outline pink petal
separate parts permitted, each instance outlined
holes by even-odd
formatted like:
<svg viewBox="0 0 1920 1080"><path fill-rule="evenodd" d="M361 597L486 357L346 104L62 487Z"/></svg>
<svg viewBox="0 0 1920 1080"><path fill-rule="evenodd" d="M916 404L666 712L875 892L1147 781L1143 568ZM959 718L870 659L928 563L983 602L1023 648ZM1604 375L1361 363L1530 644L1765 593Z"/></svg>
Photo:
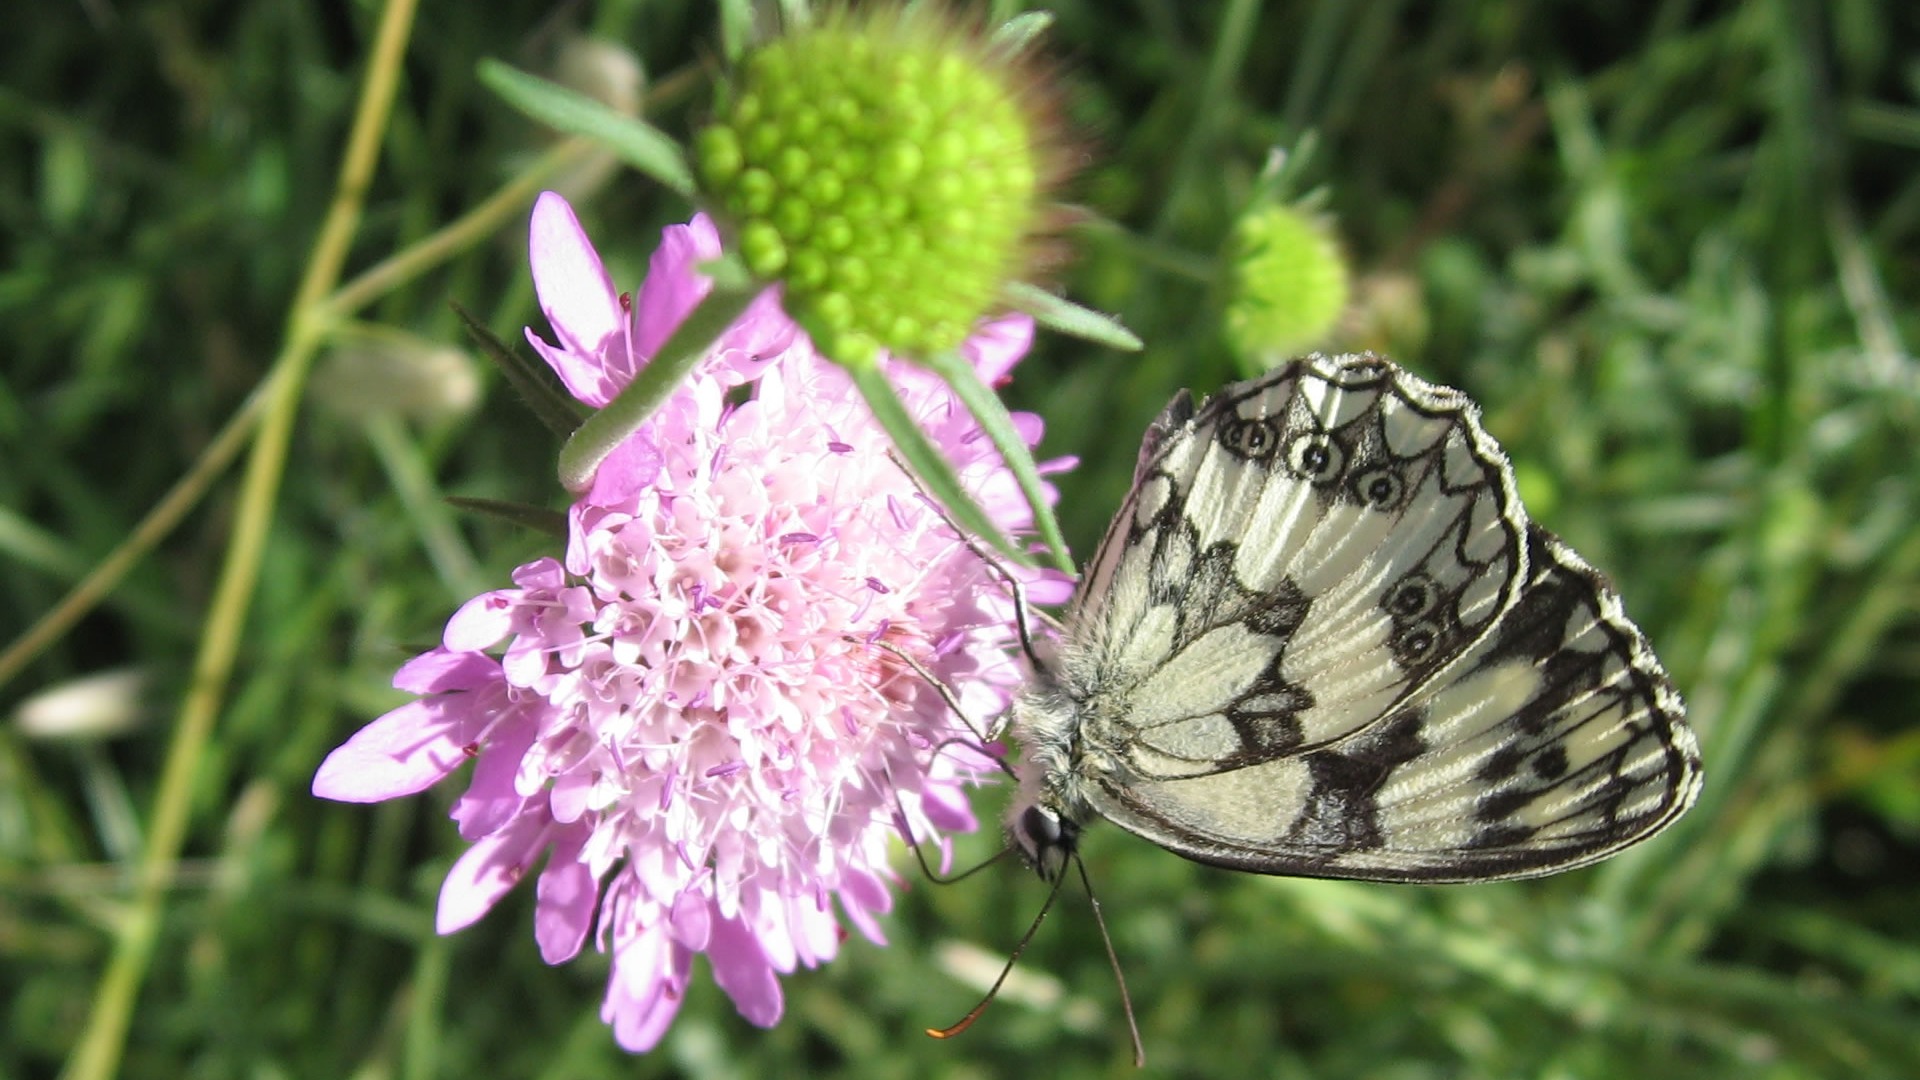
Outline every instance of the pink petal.
<svg viewBox="0 0 1920 1080"><path fill-rule="evenodd" d="M978 826L963 793L957 788L941 786L932 786L922 792L922 810L928 822L941 830L960 832L970 831Z"/></svg>
<svg viewBox="0 0 1920 1080"><path fill-rule="evenodd" d="M708 954L716 984L728 994L743 1017L757 1026L770 1027L777 1023L783 1011L783 998L775 971L768 963L753 932L741 920L727 919L714 923Z"/></svg>
<svg viewBox="0 0 1920 1080"><path fill-rule="evenodd" d="M1025 580L1022 584L1027 604L1049 606L1064 604L1072 598L1076 585L1075 578L1055 569L1043 568L1036 577Z"/></svg>
<svg viewBox="0 0 1920 1080"><path fill-rule="evenodd" d="M599 898L598 881L578 856L591 830L581 828L560 831L536 887L535 935L544 961L551 965L563 963L578 954L591 927Z"/></svg>
<svg viewBox="0 0 1920 1080"><path fill-rule="evenodd" d="M794 919L797 941L802 959L811 967L830 960L837 954L841 933L840 925L829 910L823 911L809 908L810 910L794 912Z"/></svg>
<svg viewBox="0 0 1920 1080"><path fill-rule="evenodd" d="M538 297L562 347L581 356L596 356L623 324L626 317L609 275L569 204L562 196L550 191L539 195L531 216L529 248L531 270Z"/></svg>
<svg viewBox="0 0 1920 1080"><path fill-rule="evenodd" d="M476 921L521 880L546 844L550 823L543 816L530 813L515 819L504 829L477 841L456 863L443 883L436 913L436 932L443 935L457 932Z"/></svg>
<svg viewBox="0 0 1920 1080"><path fill-rule="evenodd" d="M663 458L646 428L622 442L597 468L590 491L582 502L598 506L615 507L628 505L640 491L653 483L659 472Z"/></svg>
<svg viewBox="0 0 1920 1080"><path fill-rule="evenodd" d="M961 353L977 370L982 380L991 386L1009 374L1018 361L1024 357L1033 337L1034 325L1031 317L1021 313L1014 313L979 324L960 348Z"/></svg>
<svg viewBox="0 0 1920 1080"><path fill-rule="evenodd" d="M719 338L714 351L717 362L715 374L730 386L758 378L777 362L787 358L789 350L800 348L811 349L811 341L787 315L781 305L779 288L769 288L757 297L743 314ZM797 362L806 362L810 357L800 357Z"/></svg>
<svg viewBox="0 0 1920 1080"><path fill-rule="evenodd" d="M692 888L681 892L674 901L670 917L670 932L677 942L695 952L705 951L709 945L713 925L712 908L710 900Z"/></svg>
<svg viewBox="0 0 1920 1080"><path fill-rule="evenodd" d="M665 227L660 244L650 259L648 274L634 301L634 351L639 357L652 358L678 325L711 289L711 279L697 272L698 263L718 258L722 252L717 230L705 214L697 214L688 225Z"/></svg>
<svg viewBox="0 0 1920 1080"><path fill-rule="evenodd" d="M604 356L599 353L584 354L562 347L556 347L545 342L529 327L522 332L530 345L558 375L567 389L577 400L596 408L605 406L612 398L618 387L607 375L604 369Z"/></svg>
<svg viewBox="0 0 1920 1080"><path fill-rule="evenodd" d="M446 776L468 759L466 748L479 725L471 714L469 695L459 693L411 701L372 721L329 754L316 773L311 790L316 796L339 801L367 803L418 793Z"/></svg>
<svg viewBox="0 0 1920 1080"><path fill-rule="evenodd" d="M516 779L521 762L537 735L540 713L518 705L508 717L494 724L480 753L466 791L455 801L450 816L458 823L460 835L471 842L499 830L528 802L528 796L516 790Z"/></svg>
<svg viewBox="0 0 1920 1080"><path fill-rule="evenodd" d="M1009 416L1016 433L1028 446L1037 446L1044 433L1044 421L1039 415L1028 412L1012 412Z"/></svg>
<svg viewBox="0 0 1920 1080"><path fill-rule="evenodd" d="M612 1028L620 1047L638 1054L655 1048L680 1008L691 967L692 953L671 943L663 932L645 931L627 938L616 952L607 996L600 1015Z"/></svg>
<svg viewBox="0 0 1920 1080"><path fill-rule="evenodd" d="M447 622L443 635L443 647L457 653L480 653L507 637L512 629L514 609L519 598L519 590L497 590L475 596L462 605Z"/></svg>
<svg viewBox="0 0 1920 1080"><path fill-rule="evenodd" d="M395 688L418 694L427 694L458 690L469 690L500 681L499 664L490 657L476 653L455 652L442 648L435 648L408 661L397 671L393 684Z"/></svg>

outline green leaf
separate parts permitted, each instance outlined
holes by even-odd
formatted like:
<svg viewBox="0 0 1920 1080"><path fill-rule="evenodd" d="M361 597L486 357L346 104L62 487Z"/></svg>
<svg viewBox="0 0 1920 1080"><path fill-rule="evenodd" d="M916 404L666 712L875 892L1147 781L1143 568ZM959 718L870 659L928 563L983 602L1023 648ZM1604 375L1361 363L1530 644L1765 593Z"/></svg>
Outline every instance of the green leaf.
<svg viewBox="0 0 1920 1080"><path fill-rule="evenodd" d="M676 140L638 118L627 116L588 96L518 70L497 60L481 60L477 78L516 109L558 131L584 136L602 144L625 162L683 196L692 197L696 188L684 150Z"/></svg>
<svg viewBox="0 0 1920 1080"><path fill-rule="evenodd" d="M490 517L530 529L563 541L568 538L568 523L566 513L534 505L471 497L449 496L445 501L456 508Z"/></svg>
<svg viewBox="0 0 1920 1080"><path fill-rule="evenodd" d="M964 488L945 455L929 441L924 431L911 417L893 384L875 364L844 365L873 413L916 478L943 507L957 526L992 544L1001 554L1022 565L1031 565L1032 559L999 531L992 520Z"/></svg>
<svg viewBox="0 0 1920 1080"><path fill-rule="evenodd" d="M589 489L596 469L621 443L638 430L679 386L696 363L707 355L715 341L746 309L766 286L750 279L736 262L724 259L700 268L715 275L715 286L617 397L582 423L561 450L558 475L568 491L579 492Z"/></svg>
<svg viewBox="0 0 1920 1080"><path fill-rule="evenodd" d="M1013 282L1004 286L1004 295L1013 307L1030 315L1041 325L1061 333L1123 351L1140 351L1144 343L1115 318L1078 305L1030 284L1022 282Z"/></svg>
<svg viewBox="0 0 1920 1080"><path fill-rule="evenodd" d="M737 65L751 44L754 18L752 0L719 0L718 4L723 56L729 65Z"/></svg>
<svg viewBox="0 0 1920 1080"><path fill-rule="evenodd" d="M1046 499L1042 481L1029 447L1017 431L1003 402L980 378L974 367L955 351L946 351L932 358L925 365L941 376L961 399L1008 465L1031 509L1035 526L1050 551L1055 566L1071 575L1076 569L1051 506Z"/></svg>
<svg viewBox="0 0 1920 1080"><path fill-rule="evenodd" d="M504 343L460 304L454 301L451 306L480 350L488 356L502 372L511 387L545 426L563 438L572 435L588 414L586 407L565 393L545 366Z"/></svg>

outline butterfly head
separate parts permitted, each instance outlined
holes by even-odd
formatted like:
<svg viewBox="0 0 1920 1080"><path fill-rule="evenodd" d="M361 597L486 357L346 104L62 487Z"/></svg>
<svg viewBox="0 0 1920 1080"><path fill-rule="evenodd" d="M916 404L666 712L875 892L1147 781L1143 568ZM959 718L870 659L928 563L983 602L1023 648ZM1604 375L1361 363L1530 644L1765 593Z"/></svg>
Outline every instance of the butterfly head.
<svg viewBox="0 0 1920 1080"><path fill-rule="evenodd" d="M1061 876L1077 850L1080 825L1072 819L1063 817L1057 811L1036 802L1016 808L1009 821L1009 829L1013 840L1028 863L1046 881L1055 881Z"/></svg>

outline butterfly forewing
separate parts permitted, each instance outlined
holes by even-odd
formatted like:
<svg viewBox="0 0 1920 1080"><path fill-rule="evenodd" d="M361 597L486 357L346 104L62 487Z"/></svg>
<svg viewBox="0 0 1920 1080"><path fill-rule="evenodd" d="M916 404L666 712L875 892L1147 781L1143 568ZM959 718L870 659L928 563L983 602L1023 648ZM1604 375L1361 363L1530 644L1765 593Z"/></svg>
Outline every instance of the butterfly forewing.
<svg viewBox="0 0 1920 1080"><path fill-rule="evenodd" d="M1524 528L1504 458L1479 428L1471 403L1455 393L1419 383L1383 362L1300 363L1211 399L1183 429L1162 438L1096 560L1071 619L1070 678L1104 698L1093 714L1111 723L1089 735L1126 750L1132 772L1152 778L1204 774L1335 743L1389 712L1446 661L1476 640L1511 603L1525 565Z"/></svg>
<svg viewBox="0 0 1920 1080"><path fill-rule="evenodd" d="M1303 359L1192 407L1183 395L1153 427L1134 484L1075 599L1058 665L1020 710L1033 768L1029 799L1070 822L1090 809L1189 858L1259 872L1409 881L1479 880L1533 875L1588 863L1658 830L1684 810L1699 787L1699 757L1676 693L1605 581L1556 538L1526 521L1504 456L1462 394L1423 382L1378 357Z"/></svg>

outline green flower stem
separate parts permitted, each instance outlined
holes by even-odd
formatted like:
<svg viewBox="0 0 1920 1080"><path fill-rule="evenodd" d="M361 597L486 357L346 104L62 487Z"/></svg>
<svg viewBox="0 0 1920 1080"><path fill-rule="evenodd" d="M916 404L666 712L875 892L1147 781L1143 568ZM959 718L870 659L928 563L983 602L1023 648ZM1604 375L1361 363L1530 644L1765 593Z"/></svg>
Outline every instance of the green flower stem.
<svg viewBox="0 0 1920 1080"><path fill-rule="evenodd" d="M997 528L990 517L962 486L950 462L930 441L908 412L896 388L875 363L844 365L873 413L916 478L942 506L960 528L991 543L1001 554L1022 565L1030 565L1031 559Z"/></svg>
<svg viewBox="0 0 1920 1080"><path fill-rule="evenodd" d="M1076 569L1050 504L1046 500L1038 468L1026 443L1016 430L1004 403L980 378L975 368L956 352L950 351L935 355L926 365L942 377L960 398L1006 462L1031 509L1035 525L1057 568L1069 574Z"/></svg>
<svg viewBox="0 0 1920 1080"><path fill-rule="evenodd" d="M223 702L256 583L307 371L324 337L324 325L312 316L338 281L361 216L399 83L417 0L389 0L383 8L365 80L331 204L291 308L287 341L268 378L265 406L236 509L232 538L205 624L198 655L158 783L144 849L134 877L134 894L115 935L114 951L96 989L90 1013L63 1074L66 1080L107 1080L118 1072L133 1011L158 941L164 907L190 821L195 781Z"/></svg>
<svg viewBox="0 0 1920 1080"><path fill-rule="evenodd" d="M524 221L533 198L557 175L602 150L589 139L575 137L564 140L545 151L491 195L454 220L362 272L339 287L321 309L329 318L349 318L365 307L460 254L494 238L502 227L513 221Z"/></svg>
<svg viewBox="0 0 1920 1080"><path fill-rule="evenodd" d="M567 442L559 455L559 479L569 492L583 492L591 486L596 469L620 444L639 429L680 385L694 365L707 354L714 342L745 310L766 286L747 281L744 274L723 265L712 290L678 327L657 354L607 406L587 418Z"/></svg>

